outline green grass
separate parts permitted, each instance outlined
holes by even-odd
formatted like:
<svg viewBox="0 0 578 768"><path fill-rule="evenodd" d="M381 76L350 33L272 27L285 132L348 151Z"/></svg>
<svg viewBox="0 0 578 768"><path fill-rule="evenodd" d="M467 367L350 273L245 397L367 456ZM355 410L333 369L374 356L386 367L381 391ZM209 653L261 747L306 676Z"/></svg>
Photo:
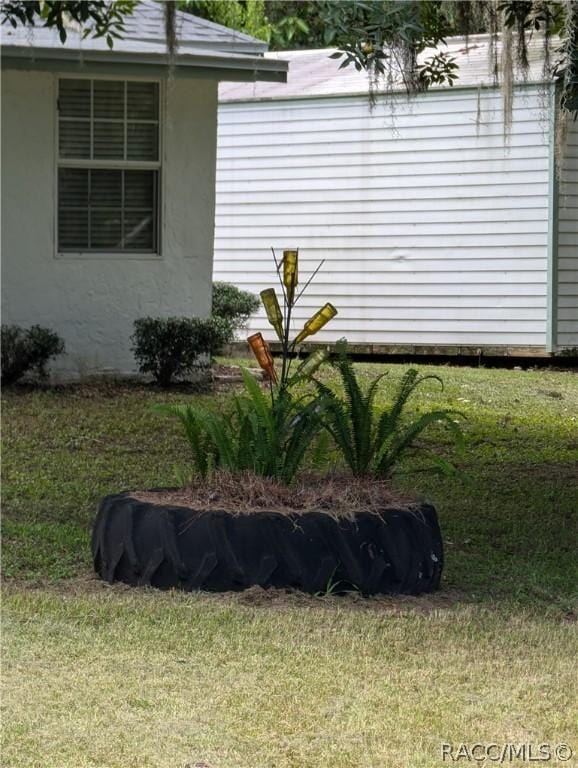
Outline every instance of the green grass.
<svg viewBox="0 0 578 768"><path fill-rule="evenodd" d="M490 606L458 605L428 609L422 601L403 603L396 610L373 600L366 609L338 598L293 600L281 597L253 604L240 596L214 597L105 589L91 594L21 591L10 594L5 603L7 648L4 660L4 765L21 768L178 768L198 764L219 768L428 768L441 766L441 742L574 743L575 631L571 624L522 611L513 614Z"/></svg>
<svg viewBox="0 0 578 768"><path fill-rule="evenodd" d="M578 378L574 372L518 371L422 366L424 371L439 373L446 383L443 393L433 381L416 398L412 407L423 410L436 407L452 408L465 413L466 449L457 457L447 434L441 427L431 429L422 443L426 454L417 460L408 459L401 468L395 483L437 503L447 546L446 585L481 597L542 598L568 602L575 586L574 552L575 512L578 508ZM151 388L125 385L41 391L8 391L4 397L4 460L3 477L4 575L28 579L57 579L70 576L89 566L89 529L101 496L125 489L175 485L190 472L187 446L176 422L150 413L149 405L159 402L178 402L191 397L210 400L208 396L173 392L166 394ZM458 477L441 477L420 470L432 465L427 452L454 459L461 471ZM389 365L391 384L385 379L382 400L406 368ZM359 365L362 377L368 382L383 366Z"/></svg>
<svg viewBox="0 0 578 768"><path fill-rule="evenodd" d="M176 423L150 413L149 404L209 396L173 392L166 394L141 386L87 386L41 391L15 389L4 393L3 509L4 633L4 765L14 768L145 768L207 764L210 768L439 767L441 741L572 742L571 699L574 681L576 546L578 499L578 378L573 372L496 370L419 366L444 378L446 389L424 388L413 408L450 407L467 415L465 451L456 458L446 433L437 427L425 437L423 458L406 460L394 482L436 502L447 547L443 591L436 596L402 600L369 600L256 594L217 596L172 594L112 587L90 580L89 534L99 497L123 489L175 484L189 472L187 447ZM459 477L441 477L422 471L429 464L428 454L457 459ZM384 366L360 365L359 371L368 382ZM388 366L393 384L406 367Z"/></svg>

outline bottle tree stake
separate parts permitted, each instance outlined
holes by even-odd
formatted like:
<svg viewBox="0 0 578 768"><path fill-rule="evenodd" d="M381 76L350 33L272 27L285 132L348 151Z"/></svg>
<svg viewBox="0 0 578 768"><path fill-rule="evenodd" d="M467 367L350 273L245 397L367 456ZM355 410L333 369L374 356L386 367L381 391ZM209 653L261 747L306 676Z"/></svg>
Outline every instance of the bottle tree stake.
<svg viewBox="0 0 578 768"><path fill-rule="evenodd" d="M336 308L328 302L306 321L303 328L292 340L290 327L293 310L301 297L319 271L323 264L322 260L307 281L301 291L297 293L299 269L299 249L284 249L282 260L278 259L274 248L271 248L283 299L281 307L274 288L266 288L260 294L269 322L274 329L281 344L282 354L282 365L280 378L276 373L273 360L269 346L260 333L254 334L248 338L248 342L260 366L268 375L273 403L276 394L287 390L292 383L311 376L328 357L327 350L319 350L311 353L299 367L292 378L290 374L293 355L297 345L323 328L337 313Z"/></svg>

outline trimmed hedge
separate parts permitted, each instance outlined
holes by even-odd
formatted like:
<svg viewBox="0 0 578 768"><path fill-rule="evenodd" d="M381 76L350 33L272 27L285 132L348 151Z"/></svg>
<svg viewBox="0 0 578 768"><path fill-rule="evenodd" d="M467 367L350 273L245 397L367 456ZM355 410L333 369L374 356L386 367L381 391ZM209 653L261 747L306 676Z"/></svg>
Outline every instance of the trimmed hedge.
<svg viewBox="0 0 578 768"><path fill-rule="evenodd" d="M230 334L230 326L228 322L217 318L204 319L179 317L165 318L144 317L136 320L134 324L135 331L131 338L133 344L132 348L141 373L151 374L160 386L167 387L176 379L191 373L193 369L202 365L202 357L212 355L226 342Z"/></svg>
<svg viewBox="0 0 578 768"><path fill-rule="evenodd" d="M34 325L27 329L21 327L17 325L1 325L1 382L3 386L15 383L27 373L31 372L41 379L45 379L47 375L47 365L50 360L64 352L65 348L64 342L58 334L50 329L38 325Z"/></svg>
<svg viewBox="0 0 578 768"><path fill-rule="evenodd" d="M252 293L242 290L231 284L222 282L215 282L213 286L212 305L212 316L229 322L231 329L231 343L234 339L234 332L244 326L248 320L260 308L260 299Z"/></svg>

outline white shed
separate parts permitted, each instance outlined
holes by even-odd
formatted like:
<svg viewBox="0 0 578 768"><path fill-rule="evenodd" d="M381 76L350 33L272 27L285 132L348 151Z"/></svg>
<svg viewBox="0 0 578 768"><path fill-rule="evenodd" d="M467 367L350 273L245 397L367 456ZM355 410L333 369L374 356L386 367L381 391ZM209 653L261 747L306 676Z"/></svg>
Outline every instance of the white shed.
<svg viewBox="0 0 578 768"><path fill-rule="evenodd" d="M578 123L570 126L561 180L554 171L555 127L552 120L553 85L542 81L539 45L533 51L528 79L516 85L510 138L504 139L502 96L488 72L488 36L449 40L450 50L458 58L460 79L453 88L434 88L409 100L402 92L369 106L367 76L351 67L339 71L340 60L329 59L330 50L283 52L290 63L288 83L225 84L220 87L214 277L256 292L274 283L270 247L299 247L303 278L324 258L326 263L295 314L296 329L326 299L334 303L340 314L314 340L328 344L345 335L354 347L363 352L426 352L543 355L578 346ZM275 339L262 312L250 325Z"/></svg>
<svg viewBox="0 0 578 768"><path fill-rule="evenodd" d="M126 32L109 51L104 38L84 38L72 28L63 46L55 29L2 26L2 322L26 326L39 324L57 331L65 341L67 353L56 361L57 371L66 376L108 372L131 373L136 369L130 343L134 319L145 316L208 316L211 307L218 81L231 80L285 79L286 63L262 57L267 45L248 36L181 12L176 14L177 53L169 57L166 44L163 3L141 0L126 21Z"/></svg>

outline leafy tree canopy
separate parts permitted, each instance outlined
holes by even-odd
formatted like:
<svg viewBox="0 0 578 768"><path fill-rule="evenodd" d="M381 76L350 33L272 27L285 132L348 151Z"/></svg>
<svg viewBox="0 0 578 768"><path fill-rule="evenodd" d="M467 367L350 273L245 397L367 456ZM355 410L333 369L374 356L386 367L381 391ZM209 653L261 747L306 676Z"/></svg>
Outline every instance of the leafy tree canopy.
<svg viewBox="0 0 578 768"><path fill-rule="evenodd" d="M124 30L124 17L132 13L136 0L5 0L1 5L0 12L1 24L9 23L14 27L20 25L56 27L62 43L66 42L67 32L70 22L78 24L84 31L84 36L105 37L110 48L112 48L114 39L122 37Z"/></svg>
<svg viewBox="0 0 578 768"><path fill-rule="evenodd" d="M268 42L271 37L271 27L265 12L265 0L181 0L179 8L195 15L245 33L257 38Z"/></svg>
<svg viewBox="0 0 578 768"><path fill-rule="evenodd" d="M533 36L540 35L544 45L544 75L560 82L558 107L564 112L578 114L578 0L190 0L180 3L186 10L268 41L273 50L334 47L338 50L333 56L342 60L341 67L351 66L367 71L373 84L380 78L391 79L400 76L408 92L420 91L434 84L452 85L458 76L458 63L443 49L447 36L487 33L491 36L492 66L496 80L501 79L505 106L505 123L509 124L512 85L515 71L527 72L528 66L528 44ZM427 48L439 48L438 52L418 64L418 56ZM552 36L559 36L559 43L551 44ZM502 44L499 54L498 39Z"/></svg>
<svg viewBox="0 0 578 768"><path fill-rule="evenodd" d="M559 105L563 111L578 114L578 0L315 0L311 2L266 0L265 8L272 29L271 44L278 49L297 48L334 47L338 49L334 57L343 59L341 66L352 66L366 71L375 79L399 74L409 92L426 88L432 84L452 84L457 76L456 62L443 49L447 36L487 33L491 36L492 66L497 80L500 74L505 93L510 90L515 69L526 72L528 68L528 44L532 36L540 35L544 46L544 74L560 82ZM438 47L441 51L418 65L418 55L429 47ZM559 36L559 41L552 45L552 36ZM497 41L503 42L499 57Z"/></svg>

